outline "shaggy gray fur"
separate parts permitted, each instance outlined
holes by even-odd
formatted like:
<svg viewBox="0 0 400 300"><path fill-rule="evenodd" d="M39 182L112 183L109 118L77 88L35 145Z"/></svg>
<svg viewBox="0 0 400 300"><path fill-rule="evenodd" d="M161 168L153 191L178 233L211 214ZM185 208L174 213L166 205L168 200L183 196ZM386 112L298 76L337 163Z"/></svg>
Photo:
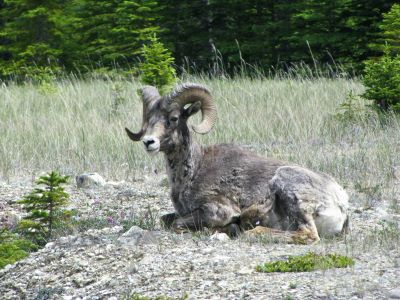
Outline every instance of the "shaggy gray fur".
<svg viewBox="0 0 400 300"><path fill-rule="evenodd" d="M188 84L179 87L169 95L164 97L154 98L157 94L153 88L143 90L145 125L142 139L149 152L164 152L166 164L171 190L171 197L176 213L163 216L162 220L167 227L171 227L177 231L198 230L205 227L220 230L235 236L237 229L247 229L263 226L283 230L297 230L303 232L312 240L319 240L319 234L336 234L342 231L347 219L348 195L330 176L277 160L260 156L235 145L225 144L203 147L195 142L187 124L188 118L202 108L196 95L189 107L180 107L173 99L183 91L200 90L208 92L203 86Z"/></svg>

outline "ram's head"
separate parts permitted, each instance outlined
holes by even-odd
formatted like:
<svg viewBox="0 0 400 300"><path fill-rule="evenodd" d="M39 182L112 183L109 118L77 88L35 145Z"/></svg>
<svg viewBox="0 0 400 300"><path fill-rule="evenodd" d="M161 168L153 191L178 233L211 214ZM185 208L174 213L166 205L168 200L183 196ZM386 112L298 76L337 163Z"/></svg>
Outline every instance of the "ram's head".
<svg viewBox="0 0 400 300"><path fill-rule="evenodd" d="M185 143L190 137L189 129L187 123L189 117L201 110L202 116L202 121L197 125L193 125L192 128L196 133L205 134L211 130L216 120L217 116L216 107L210 93L205 87L195 84L185 84L176 88L171 94L162 97L156 88L151 86L146 86L141 89L141 96L143 103L143 115L142 126L139 132L135 133L131 132L128 128L125 128L130 139L134 141L142 141L147 151L151 153L174 151L176 147Z"/></svg>

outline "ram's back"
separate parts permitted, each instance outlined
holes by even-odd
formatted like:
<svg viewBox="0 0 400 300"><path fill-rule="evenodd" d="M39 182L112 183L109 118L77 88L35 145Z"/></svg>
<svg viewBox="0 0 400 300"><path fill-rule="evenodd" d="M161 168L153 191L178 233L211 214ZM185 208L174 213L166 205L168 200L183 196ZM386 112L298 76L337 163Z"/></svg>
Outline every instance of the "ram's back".
<svg viewBox="0 0 400 300"><path fill-rule="evenodd" d="M192 185L192 196L196 198L209 198L213 195L223 196L237 203L242 208L247 207L257 202L262 202L269 201L270 197L270 192L268 183L272 178L279 167L287 164L281 161L263 157L236 145L226 144L221 144L204 148L203 157L197 173Z"/></svg>

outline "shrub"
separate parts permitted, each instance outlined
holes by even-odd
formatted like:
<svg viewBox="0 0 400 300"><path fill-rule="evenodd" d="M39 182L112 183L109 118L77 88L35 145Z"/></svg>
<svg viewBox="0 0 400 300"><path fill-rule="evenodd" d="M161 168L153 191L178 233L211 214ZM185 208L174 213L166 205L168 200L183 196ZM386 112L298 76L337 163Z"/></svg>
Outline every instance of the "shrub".
<svg viewBox="0 0 400 300"><path fill-rule="evenodd" d="M54 171L50 173L42 176L35 182L39 185L44 185L44 188L37 187L29 194L17 202L23 204L24 208L29 214L21 220L18 226L19 231L30 238L39 245L43 245L48 241L52 234L52 231L55 225L64 219L69 217L70 215L69 211L62 210L61 207L66 205L68 200L69 196L61 185L67 182L69 177L67 176L62 176L58 173Z"/></svg>
<svg viewBox="0 0 400 300"><path fill-rule="evenodd" d="M306 272L313 271L319 269L342 268L354 265L354 260L348 257L335 254L320 255L312 252L309 252L304 255L296 256L289 257L287 261L277 261L269 263L265 263L264 265L258 265L256 268L257 271L270 273L273 272Z"/></svg>
<svg viewBox="0 0 400 300"><path fill-rule="evenodd" d="M38 250L38 246L27 240L18 238L13 234L12 234L6 230L2 230L0 233L0 269L4 268L6 265L14 263L19 260L24 258L29 255L29 251L30 252Z"/></svg>
<svg viewBox="0 0 400 300"><path fill-rule="evenodd" d="M162 295L154 297L148 297L137 293L134 293L128 297L127 298L127 299L132 300L175 300L173 299L180 300L186 300L188 297L188 295L186 294L181 297L177 298L172 298Z"/></svg>
<svg viewBox="0 0 400 300"><path fill-rule="evenodd" d="M387 50L381 58L375 60L373 59L366 61L365 66L365 74L363 78L363 84L365 85L366 91L362 96L366 99L373 100L374 106L385 112L389 111L400 112L400 54L394 57L390 56Z"/></svg>
<svg viewBox="0 0 400 300"><path fill-rule="evenodd" d="M167 88L175 83L175 74L176 72L173 66L174 60L171 55L171 54L158 39L155 35L150 37L148 45L144 44L142 48L141 53L144 61L139 64L140 74L141 72L140 78L143 83L155 86L162 92L165 92Z"/></svg>

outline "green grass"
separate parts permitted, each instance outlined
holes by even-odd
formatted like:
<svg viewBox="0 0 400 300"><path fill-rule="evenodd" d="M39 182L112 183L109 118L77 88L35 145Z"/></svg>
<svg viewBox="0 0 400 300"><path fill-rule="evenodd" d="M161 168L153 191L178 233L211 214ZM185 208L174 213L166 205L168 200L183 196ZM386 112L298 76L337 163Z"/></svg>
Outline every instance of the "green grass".
<svg viewBox="0 0 400 300"><path fill-rule="evenodd" d="M0 165L0 173L4 178L21 173L36 174L40 171L57 170L65 174L74 174L84 171L97 171L106 176L120 178L132 176L164 168L160 158L148 157L143 151L141 143L133 143L125 136L124 127L128 126L134 130L138 129L141 123L141 103L136 91L140 85L136 82L93 79L84 81L71 78L54 83L54 92L43 92L43 88L27 84L20 86L9 84L0 86L0 154L2 158ZM327 117L336 109L350 91L356 93L361 92L362 88L358 81L339 79L335 80L323 79L310 80L282 79L271 80L267 79L216 79L190 78L190 80L206 85L212 92L218 106L219 120L212 132L205 136L196 136L200 141L207 144L227 142L232 142L249 145L258 152L283 158L309 164L316 151L323 145L322 151L331 151L328 146L344 139L351 143L351 136L337 124L326 124ZM380 132L371 132L376 128L370 128L367 133L380 138ZM312 159L312 163L328 164Z"/></svg>
<svg viewBox="0 0 400 300"><path fill-rule="evenodd" d="M355 264L354 260L348 257L335 254L328 254L324 255L318 254L311 252L309 252L304 255L297 256L293 256L289 257L286 261L276 261L257 266L256 270L260 272L272 273L273 272L308 272L318 270L322 270L334 268L345 268L349 266L353 266Z"/></svg>
<svg viewBox="0 0 400 300"><path fill-rule="evenodd" d="M132 300L184 300L188 298L188 296L186 293L184 296L177 298L173 298L162 295L154 297L143 296L143 295L136 293L134 293L127 297L127 299Z"/></svg>
<svg viewBox="0 0 400 300"><path fill-rule="evenodd" d="M350 196L358 202L357 206L373 206L375 202L384 200L389 201L393 210L400 211L399 205L396 199L394 170L400 166L400 151L393 151L398 148L400 137L400 124L398 116L389 116L383 123L379 116L373 113L362 113L366 105L355 96L363 93L364 88L357 79L340 78L332 79L314 77L302 79L294 74L270 79L262 77L256 78L208 78L204 76L188 76L182 80L203 84L210 89L218 107L219 120L211 132L205 136L196 135L196 139L204 144L233 142L243 145L262 155L289 161L333 175L350 192ZM140 86L139 82L107 77L81 80L72 77L54 82L51 90L29 84L22 85L0 84L0 180L8 180L14 176L27 175L34 177L42 171L57 170L64 174L74 175L86 171L97 171L109 180L136 179L155 170L164 170L163 155L151 156L146 154L141 143L134 143L125 136L124 126L138 131L141 123L142 107L136 91ZM350 98L355 111L348 114ZM195 116L191 122L198 122L200 116Z"/></svg>

